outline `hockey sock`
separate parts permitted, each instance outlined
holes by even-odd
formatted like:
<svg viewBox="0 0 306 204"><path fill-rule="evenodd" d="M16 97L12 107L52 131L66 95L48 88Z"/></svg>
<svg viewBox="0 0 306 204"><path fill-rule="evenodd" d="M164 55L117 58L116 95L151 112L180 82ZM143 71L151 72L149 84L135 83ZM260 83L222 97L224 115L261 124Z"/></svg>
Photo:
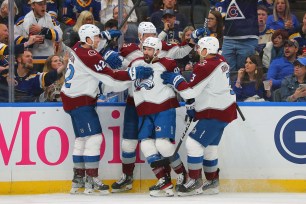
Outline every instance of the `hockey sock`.
<svg viewBox="0 0 306 204"><path fill-rule="evenodd" d="M93 168L95 169L86 169L86 174L91 177L98 177L98 168Z"/></svg>
<svg viewBox="0 0 306 204"><path fill-rule="evenodd" d="M135 163L125 164L123 162L122 167L122 169L123 173L129 176L133 176L133 172L135 167Z"/></svg>
<svg viewBox="0 0 306 204"><path fill-rule="evenodd" d="M171 177L171 169L170 165L165 165L164 167L166 175L170 177Z"/></svg>
<svg viewBox="0 0 306 204"><path fill-rule="evenodd" d="M186 170L182 162L177 166L172 169L177 173L175 174L181 174L182 173L186 174Z"/></svg>
<svg viewBox="0 0 306 204"><path fill-rule="evenodd" d="M205 174L206 179L209 180L218 179L219 177L219 168L217 171L213 172L204 172Z"/></svg>
<svg viewBox="0 0 306 204"><path fill-rule="evenodd" d="M152 169L154 173L158 180L159 179L165 177L167 175L165 171L165 168L163 167L157 167Z"/></svg>
<svg viewBox="0 0 306 204"><path fill-rule="evenodd" d="M202 169L199 169L195 170L189 169L189 177L192 179L196 179L201 178Z"/></svg>
<svg viewBox="0 0 306 204"><path fill-rule="evenodd" d="M75 168L73 169L74 171L74 175L82 177L85 177L85 169L79 169Z"/></svg>

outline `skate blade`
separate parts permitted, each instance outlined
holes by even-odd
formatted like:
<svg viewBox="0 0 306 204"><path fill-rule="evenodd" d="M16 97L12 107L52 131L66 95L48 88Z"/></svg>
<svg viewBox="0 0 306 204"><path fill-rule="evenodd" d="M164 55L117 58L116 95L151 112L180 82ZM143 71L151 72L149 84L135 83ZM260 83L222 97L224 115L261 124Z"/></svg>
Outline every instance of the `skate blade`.
<svg viewBox="0 0 306 204"><path fill-rule="evenodd" d="M88 195L92 195L97 196L106 195L110 194L109 190L99 190L89 189L85 189L83 194Z"/></svg>
<svg viewBox="0 0 306 204"><path fill-rule="evenodd" d="M84 190L84 188L72 188L69 193L72 195L74 195L83 194Z"/></svg>
<svg viewBox="0 0 306 204"><path fill-rule="evenodd" d="M178 196L182 197L186 196L190 196L203 194L203 192L202 188L200 188L195 190L194 190L190 192L179 192L178 193L177 192Z"/></svg>
<svg viewBox="0 0 306 204"><path fill-rule="evenodd" d="M150 191L150 196L155 197L173 197L174 195L174 193L172 189L166 189L164 190L156 190Z"/></svg>
<svg viewBox="0 0 306 204"><path fill-rule="evenodd" d="M219 188L209 188L211 189L207 189L204 191L203 192L204 195L212 195L219 194Z"/></svg>
<svg viewBox="0 0 306 204"><path fill-rule="evenodd" d="M114 193L118 193L128 191L132 189L132 184L130 184L123 187L124 188L116 189L112 189L111 192Z"/></svg>

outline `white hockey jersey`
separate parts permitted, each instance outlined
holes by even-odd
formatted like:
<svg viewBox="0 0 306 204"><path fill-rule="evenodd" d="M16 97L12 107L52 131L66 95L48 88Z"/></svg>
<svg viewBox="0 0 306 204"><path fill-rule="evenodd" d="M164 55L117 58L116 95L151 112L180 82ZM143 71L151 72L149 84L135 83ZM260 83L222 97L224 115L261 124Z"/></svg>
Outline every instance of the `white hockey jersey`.
<svg viewBox="0 0 306 204"><path fill-rule="evenodd" d="M80 106L90 105L95 104L97 100L97 96L99 92L98 86L100 81L109 86L119 86L123 85L127 86L130 82L130 77L127 71L122 71L114 70L110 68L106 67L106 64L103 59L99 53L92 49L87 49L82 47L77 43L70 52L71 55L67 66L67 70L65 76L65 82L61 90L61 95L63 103L64 110L71 110L76 108Z"/></svg>
<svg viewBox="0 0 306 204"><path fill-rule="evenodd" d="M176 63L173 59L166 58L162 58L150 64L146 63L143 59L144 58L140 58L132 62L132 66L145 66L150 67L154 70L154 75L150 79L142 80L136 80L133 84L132 92L133 91L134 100L138 115L143 116L141 115L146 115L153 114L167 110L173 108L179 107L179 103L176 97L175 91L170 87L164 84L160 76L164 71L178 72L179 68L178 70Z"/></svg>
<svg viewBox="0 0 306 204"><path fill-rule="evenodd" d="M192 49L193 49L189 44L185 42L180 44L168 44L164 41L162 41L162 50L159 55L159 59L160 58L166 57L174 59L179 59L184 57L189 54ZM124 44L120 51L121 56L124 57L124 67L130 66L129 63L136 59L143 57L143 54L141 50L138 45L134 43L129 43L131 44ZM133 93L129 87L129 96L127 100L128 104L132 105L134 104L133 99ZM104 89L115 91L122 91L122 88L121 90L117 90L111 89L108 87Z"/></svg>
<svg viewBox="0 0 306 204"><path fill-rule="evenodd" d="M190 83L184 82L180 83L177 88L181 96L185 99L189 99L194 98L195 102L196 119L215 119L226 122L230 122L237 118L236 105L236 96L232 90L229 83L229 66L221 55L217 55L216 57L207 59L201 65L200 63L196 64L193 71L193 75Z"/></svg>

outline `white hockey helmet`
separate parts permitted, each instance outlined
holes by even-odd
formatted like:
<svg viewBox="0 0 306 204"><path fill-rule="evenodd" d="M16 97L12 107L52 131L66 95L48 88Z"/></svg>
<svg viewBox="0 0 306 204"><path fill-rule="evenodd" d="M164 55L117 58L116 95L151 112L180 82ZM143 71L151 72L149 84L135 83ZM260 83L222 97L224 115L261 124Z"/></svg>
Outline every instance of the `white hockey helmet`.
<svg viewBox="0 0 306 204"><path fill-rule="evenodd" d="M143 47L147 47L154 48L155 52L158 50L161 50L162 48L162 43L160 39L156 37L148 37L148 39L147 37L143 43Z"/></svg>
<svg viewBox="0 0 306 204"><path fill-rule="evenodd" d="M86 43L86 38L89 37L94 43L94 36L99 35L100 35L100 29L96 26L92 24L86 24L82 25L79 29L78 33L79 35L80 41Z"/></svg>
<svg viewBox="0 0 306 204"><path fill-rule="evenodd" d="M156 34L156 27L152 24L154 23L148 22L141 22L138 27L138 34L141 34L141 36L145 33L152 33Z"/></svg>
<svg viewBox="0 0 306 204"><path fill-rule="evenodd" d="M201 53L203 49L207 49L207 55L210 54L217 54L219 49L219 42L217 38L213 37L204 37L200 39L197 44L198 45L198 49Z"/></svg>

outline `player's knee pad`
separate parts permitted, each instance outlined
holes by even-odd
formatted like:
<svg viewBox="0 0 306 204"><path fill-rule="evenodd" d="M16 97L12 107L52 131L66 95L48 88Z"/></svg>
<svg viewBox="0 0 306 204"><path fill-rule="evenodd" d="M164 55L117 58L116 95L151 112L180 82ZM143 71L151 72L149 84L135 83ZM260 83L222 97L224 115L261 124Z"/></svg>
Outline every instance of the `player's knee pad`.
<svg viewBox="0 0 306 204"><path fill-rule="evenodd" d="M143 153L146 158L150 157L150 156L158 154L158 151L155 145L155 140L153 139L145 139L141 141L141 149Z"/></svg>
<svg viewBox="0 0 306 204"><path fill-rule="evenodd" d="M210 145L205 148L204 149L204 159L206 160L210 160L210 161L218 159L218 146L216 145Z"/></svg>
<svg viewBox="0 0 306 204"><path fill-rule="evenodd" d="M185 146L186 146L188 156L198 157L203 156L204 152L204 147L198 142L192 138L188 136L186 140Z"/></svg>
<svg viewBox="0 0 306 204"><path fill-rule="evenodd" d="M168 138L160 138L156 139L156 147L159 153L164 157L168 157L172 156L175 150L175 145L173 143L172 144Z"/></svg>
<svg viewBox="0 0 306 204"><path fill-rule="evenodd" d="M134 152L135 152L136 148L137 148L138 140L124 139L122 141L122 151L125 152L129 153Z"/></svg>
<svg viewBox="0 0 306 204"><path fill-rule="evenodd" d="M82 137L77 137L74 142L74 144L73 155L82 156L85 148L86 138Z"/></svg>
<svg viewBox="0 0 306 204"><path fill-rule="evenodd" d="M93 156L100 155L100 148L102 141L102 135L100 134L95 134L97 135L88 136L86 142L85 146L84 155L89 156Z"/></svg>

